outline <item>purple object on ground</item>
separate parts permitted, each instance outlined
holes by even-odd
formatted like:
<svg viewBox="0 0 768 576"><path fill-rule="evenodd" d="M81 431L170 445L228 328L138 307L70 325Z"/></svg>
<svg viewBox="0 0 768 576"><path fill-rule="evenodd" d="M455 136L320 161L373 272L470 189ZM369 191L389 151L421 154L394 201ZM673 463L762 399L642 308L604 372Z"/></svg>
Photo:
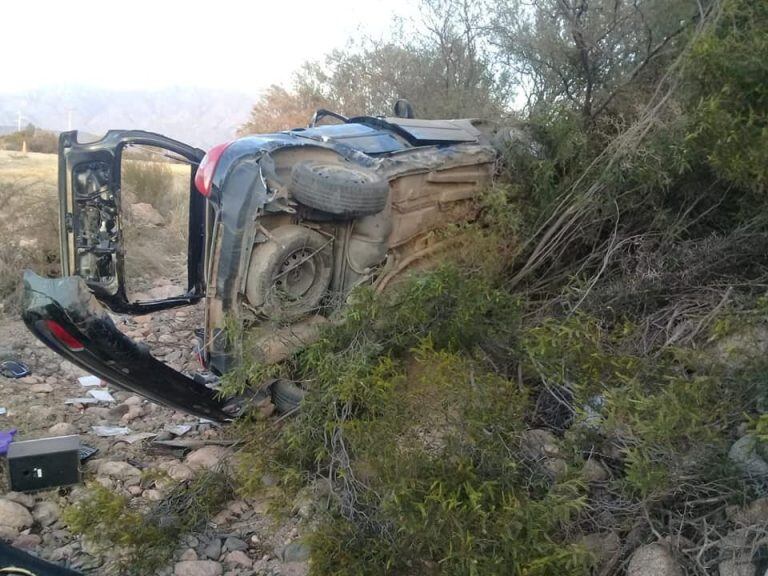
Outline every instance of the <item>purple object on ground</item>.
<svg viewBox="0 0 768 576"><path fill-rule="evenodd" d="M9 430L0 430L0 456L6 455L10 444L13 440L13 436L17 433L17 429L11 429Z"/></svg>

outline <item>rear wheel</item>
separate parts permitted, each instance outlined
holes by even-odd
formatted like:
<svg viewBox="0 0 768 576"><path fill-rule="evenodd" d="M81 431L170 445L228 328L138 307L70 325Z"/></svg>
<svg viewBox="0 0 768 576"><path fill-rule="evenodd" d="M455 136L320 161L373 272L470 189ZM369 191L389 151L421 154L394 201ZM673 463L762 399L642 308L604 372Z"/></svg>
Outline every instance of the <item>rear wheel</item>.
<svg viewBox="0 0 768 576"><path fill-rule="evenodd" d="M332 240L316 231L298 225L287 225L272 230L268 241L255 247L251 255L246 286L246 296L249 304L268 317L291 319L318 309L331 281L332 271Z"/></svg>

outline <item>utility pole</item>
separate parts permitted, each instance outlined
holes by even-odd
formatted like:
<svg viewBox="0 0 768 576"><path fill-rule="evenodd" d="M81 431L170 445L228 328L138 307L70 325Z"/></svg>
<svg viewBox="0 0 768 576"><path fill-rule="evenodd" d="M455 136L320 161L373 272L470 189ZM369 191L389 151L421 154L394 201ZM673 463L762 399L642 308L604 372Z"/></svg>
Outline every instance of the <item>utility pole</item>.
<svg viewBox="0 0 768 576"><path fill-rule="evenodd" d="M20 132L21 132L21 128L22 118L21 110L18 110L17 115L17 131Z"/></svg>

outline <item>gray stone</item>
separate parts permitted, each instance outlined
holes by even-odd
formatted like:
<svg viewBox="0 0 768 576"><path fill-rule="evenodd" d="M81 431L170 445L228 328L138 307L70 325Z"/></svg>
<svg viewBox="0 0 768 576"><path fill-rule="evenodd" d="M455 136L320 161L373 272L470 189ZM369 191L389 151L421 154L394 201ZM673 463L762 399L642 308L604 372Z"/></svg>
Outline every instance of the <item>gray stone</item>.
<svg viewBox="0 0 768 576"><path fill-rule="evenodd" d="M221 467L225 458L229 455L229 451L223 447L214 445L210 445L198 449L190 453L184 462L192 469L213 469Z"/></svg>
<svg viewBox="0 0 768 576"><path fill-rule="evenodd" d="M558 443L557 438L551 431L543 429L531 429L524 432L522 436L522 446L523 451L527 457L533 460L541 460L545 458L556 458L562 455Z"/></svg>
<svg viewBox="0 0 768 576"><path fill-rule="evenodd" d="M598 483L607 481L609 479L609 475L606 469L596 459L591 458L586 461L582 470L582 474L585 480L589 483Z"/></svg>
<svg viewBox="0 0 768 576"><path fill-rule="evenodd" d="M19 531L31 527L33 523L33 517L25 507L19 503L4 499L0 499L0 525Z"/></svg>
<svg viewBox="0 0 768 576"><path fill-rule="evenodd" d="M227 537L224 543L223 548L224 551L242 551L247 549L248 547L247 543L240 539L231 536Z"/></svg>
<svg viewBox="0 0 768 576"><path fill-rule="evenodd" d="M750 555L746 555L741 557L721 561L718 566L719 576L755 576L756 572L756 566L752 563Z"/></svg>
<svg viewBox="0 0 768 576"><path fill-rule="evenodd" d="M29 509L33 508L35 504L35 501L34 497L28 494L17 492L8 492L4 497L5 499L22 505Z"/></svg>
<svg viewBox="0 0 768 576"><path fill-rule="evenodd" d="M224 571L220 563L209 560L198 560L194 561L181 561L176 563L174 567L174 576L221 576Z"/></svg>
<svg viewBox="0 0 768 576"><path fill-rule="evenodd" d="M213 538L205 547L203 550L203 555L210 559L217 560L221 556L222 548L221 540L218 538Z"/></svg>
<svg viewBox="0 0 768 576"><path fill-rule="evenodd" d="M175 462L168 465L166 472L170 478L178 482L189 480L194 477L194 472L191 467L180 462Z"/></svg>
<svg viewBox="0 0 768 576"><path fill-rule="evenodd" d="M65 422L60 422L55 424L49 428L48 432L55 436L61 436L74 435L78 433L78 430L73 424Z"/></svg>
<svg viewBox="0 0 768 576"><path fill-rule="evenodd" d="M224 562L227 564L241 567L245 568L249 568L253 565L253 561L251 559L244 551L240 550L236 550L228 553L224 558Z"/></svg>
<svg viewBox="0 0 768 576"><path fill-rule="evenodd" d="M101 476L107 476L121 481L132 480L139 480L142 472L137 468L125 462L119 461L109 461L107 462L102 462L98 468L98 474Z"/></svg>
<svg viewBox="0 0 768 576"><path fill-rule="evenodd" d="M36 384L29 387L29 391L33 393L50 393L54 391L53 385L46 383L42 383L40 384Z"/></svg>
<svg viewBox="0 0 768 576"><path fill-rule="evenodd" d="M307 542L296 540L286 545L281 554L283 562L303 562L309 559L311 550Z"/></svg>
<svg viewBox="0 0 768 576"><path fill-rule="evenodd" d="M733 521L744 526L748 526L758 524L768 524L768 498L760 498L750 503L742 509L738 509L733 515Z"/></svg>
<svg viewBox="0 0 768 576"><path fill-rule="evenodd" d="M149 226L162 226L165 222L165 220L161 214L149 203L135 203L130 206L130 214L140 225Z"/></svg>
<svg viewBox="0 0 768 576"><path fill-rule="evenodd" d="M13 540L12 545L17 548L25 550L33 550L40 546L42 542L42 538L36 534L22 534Z"/></svg>
<svg viewBox="0 0 768 576"><path fill-rule="evenodd" d="M42 526L46 527L52 525L58 520L60 513L59 506L55 503L51 501L40 501L34 508L32 512L33 519Z"/></svg>
<svg viewBox="0 0 768 576"><path fill-rule="evenodd" d="M768 476L768 462L758 453L759 445L759 440L753 436L747 435L742 437L733 444L729 451L728 456L741 471L745 475L752 478Z"/></svg>
<svg viewBox="0 0 768 576"><path fill-rule="evenodd" d="M182 553L180 557L180 561L194 561L198 560L198 556L195 550L191 548L189 548Z"/></svg>
<svg viewBox="0 0 768 576"><path fill-rule="evenodd" d="M682 571L680 566L667 547L661 544L654 543L642 546L636 549L633 553L630 559L627 571L627 576L682 576Z"/></svg>
<svg viewBox="0 0 768 576"><path fill-rule="evenodd" d="M595 557L598 566L602 566L614 556L621 549L621 543L618 535L614 532L607 532L605 533L598 533L585 535L579 540L579 544Z"/></svg>

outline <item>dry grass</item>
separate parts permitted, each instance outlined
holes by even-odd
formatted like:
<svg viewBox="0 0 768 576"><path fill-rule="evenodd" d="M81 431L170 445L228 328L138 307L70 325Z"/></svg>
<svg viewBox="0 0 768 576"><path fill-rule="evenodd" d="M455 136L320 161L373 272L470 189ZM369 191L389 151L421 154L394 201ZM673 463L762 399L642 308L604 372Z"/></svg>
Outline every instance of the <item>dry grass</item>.
<svg viewBox="0 0 768 576"><path fill-rule="evenodd" d="M56 156L43 154L22 155L17 153L0 151L0 204L3 208L0 212L0 311L15 312L18 308L20 275L23 269L30 268L44 275L57 274L59 253L56 184Z"/></svg>
<svg viewBox="0 0 768 576"><path fill-rule="evenodd" d="M29 267L42 275L59 275L58 205L57 184L57 156L53 154L21 153L0 150L0 285L0 311L14 313L18 311L21 271ZM156 278L167 278L179 284L181 293L186 287L186 262L189 189L189 167L173 163L131 160L127 162L123 185L124 206L139 202L149 202L165 220L163 226L151 226L132 217L130 209L124 209L125 246L127 250L126 271L130 285L137 291L147 289Z"/></svg>

